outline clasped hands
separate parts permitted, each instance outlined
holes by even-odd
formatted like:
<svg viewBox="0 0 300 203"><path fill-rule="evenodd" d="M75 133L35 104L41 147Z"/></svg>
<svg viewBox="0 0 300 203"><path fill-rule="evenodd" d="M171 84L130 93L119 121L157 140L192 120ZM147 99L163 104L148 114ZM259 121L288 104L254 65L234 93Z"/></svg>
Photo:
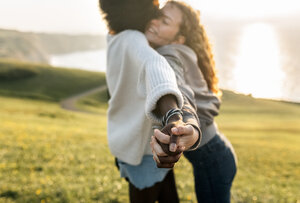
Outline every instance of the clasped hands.
<svg viewBox="0 0 300 203"><path fill-rule="evenodd" d="M183 151L187 150L195 144L199 137L199 133L197 129L196 131L193 126L188 124L187 125L181 121L170 123L168 124L160 130L156 129L154 130L154 134L151 138L151 142L150 142L153 154L153 158L156 162L158 168L173 168L175 164L180 158L183 152Z"/></svg>

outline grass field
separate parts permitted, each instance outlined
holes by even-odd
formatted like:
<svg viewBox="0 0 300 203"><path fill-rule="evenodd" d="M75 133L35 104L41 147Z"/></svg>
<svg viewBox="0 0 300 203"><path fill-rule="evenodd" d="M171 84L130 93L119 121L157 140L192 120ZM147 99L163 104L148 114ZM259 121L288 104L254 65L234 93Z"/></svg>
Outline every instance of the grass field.
<svg viewBox="0 0 300 203"><path fill-rule="evenodd" d="M0 94L10 96L43 100L54 101L58 102L62 99L71 95L85 91L101 85L105 84L105 77L104 73L86 71L75 69L55 68L50 66L37 64L25 63L18 62L0 59Z"/></svg>
<svg viewBox="0 0 300 203"><path fill-rule="evenodd" d="M66 73L67 78L61 77L59 85L53 85L51 80L41 79L39 74L31 78L6 81L0 80L0 154L0 202L128 202L126 181L120 179L112 157L108 149L106 135L106 115L105 92L80 100L79 107L97 111L98 115L75 113L61 109L57 101L72 94L70 83L79 86L84 83L82 88L77 87L80 92L100 80L103 85L104 79L103 75L90 72L82 72L75 74L77 70L50 69L54 79L57 70L57 74ZM300 156L300 104L254 99L250 96L238 95L225 90L223 98L223 103L220 116L216 119L222 132L230 139L238 155L239 165L232 192L232 202L300 202ZM186 159L181 159L175 168L178 189L181 202L196 202L193 187L192 169ZM43 86L45 86L57 94L50 94L53 99L43 99L49 97ZM31 98L31 91L44 96ZM76 84L70 75L76 75ZM18 91L23 92L22 97L18 97ZM39 88L31 85L39 83ZM61 85L70 89L60 88ZM88 80L91 76L96 79ZM38 72L42 70L37 67Z"/></svg>

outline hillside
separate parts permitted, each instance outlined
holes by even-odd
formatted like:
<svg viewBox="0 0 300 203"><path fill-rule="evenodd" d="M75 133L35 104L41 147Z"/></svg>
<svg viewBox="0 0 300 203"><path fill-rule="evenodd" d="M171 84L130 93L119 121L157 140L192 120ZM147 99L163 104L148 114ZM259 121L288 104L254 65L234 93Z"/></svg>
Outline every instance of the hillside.
<svg viewBox="0 0 300 203"><path fill-rule="evenodd" d="M105 36L87 35L77 35L55 34L36 33L26 32L21 32L13 30L6 30L0 29L0 58L11 59L22 61L45 63L47 64L48 62L49 55L54 54L59 54L79 51L99 49L105 47Z"/></svg>
<svg viewBox="0 0 300 203"><path fill-rule="evenodd" d="M84 99L79 102L80 107L99 113L95 114L76 113L62 109L57 101L76 93L104 84L105 80L104 74L72 69L56 68L42 65L0 60L0 181L0 202L78 202L128 202L128 188L126 180L122 180L114 164L114 158L109 152L106 134L106 125L107 95L105 91ZM299 161L300 145L300 111L299 104L261 99L257 99L247 96L224 90L220 115L216 119L221 132L225 134L234 146L238 159L238 171L232 188L232 202L261 202L265 203L282 202L298 202L300 198L299 193L300 181ZM196 202L193 186L193 171L188 161L182 157L175 167L176 182L181 202Z"/></svg>
<svg viewBox="0 0 300 203"><path fill-rule="evenodd" d="M31 98L43 100L55 101L59 101L64 98L69 96L105 84L105 77L104 73L84 71L83 70L58 68L46 65L10 61L1 59L0 62L0 94L8 96Z"/></svg>

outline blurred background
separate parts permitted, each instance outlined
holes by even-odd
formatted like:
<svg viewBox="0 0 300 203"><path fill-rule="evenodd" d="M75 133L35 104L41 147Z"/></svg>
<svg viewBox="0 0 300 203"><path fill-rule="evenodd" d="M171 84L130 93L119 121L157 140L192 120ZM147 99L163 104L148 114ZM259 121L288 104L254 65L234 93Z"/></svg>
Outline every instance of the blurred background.
<svg viewBox="0 0 300 203"><path fill-rule="evenodd" d="M128 202L127 182L120 178L107 145L106 132L107 90L105 84L106 56L106 26L99 13L98 0L0 0L0 202ZM221 130L233 144L239 160L238 172L233 185L231 202L283 202L300 203L300 156L300 90L299 86L300 68L300 0L185 0L200 11L202 20L213 48L220 84L223 91L221 111L216 120ZM192 167L183 157L175 167L177 186L181 202L196 202L193 186Z"/></svg>
<svg viewBox="0 0 300 203"><path fill-rule="evenodd" d="M187 0L185 1L201 11L201 21L205 26L214 49L215 56L221 87L257 97L300 102L300 88L297 88L297 78L300 74L299 62L300 42L300 3L296 0L272 0L246 0L242 1L234 0L223 1L215 0ZM23 1L13 0L8 1L0 0L0 28L2 28L0 38L1 42L0 57L15 57L24 60L43 62L56 66L75 67L88 70L105 71L105 35L107 31L105 24L100 17L97 0L91 0L84 2L82 0L48 1L27 0ZM33 53L11 53L20 51L13 50L13 43L3 42L8 39L13 41L13 34L15 42L28 43L32 50L22 50ZM67 36L60 36L56 33L73 35L73 39ZM29 31L32 36L32 41L28 42ZM32 49L38 49L39 54ZM25 42L25 35L27 35L27 42ZM46 35L50 33L55 35Z"/></svg>

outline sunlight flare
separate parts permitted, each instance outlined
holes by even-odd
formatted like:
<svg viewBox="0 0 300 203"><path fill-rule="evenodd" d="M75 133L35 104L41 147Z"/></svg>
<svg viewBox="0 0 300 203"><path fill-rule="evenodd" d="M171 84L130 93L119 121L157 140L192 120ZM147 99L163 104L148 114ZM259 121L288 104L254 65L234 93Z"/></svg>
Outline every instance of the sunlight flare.
<svg viewBox="0 0 300 203"><path fill-rule="evenodd" d="M273 98L278 99L282 98L282 85L284 78L284 73L281 68L280 59L280 51L278 45L278 40L273 29L270 25L261 23L255 23L244 28L241 38L239 52L236 59L236 65L233 72L233 75L235 83L235 90L242 93L251 94L255 97L266 98Z"/></svg>

